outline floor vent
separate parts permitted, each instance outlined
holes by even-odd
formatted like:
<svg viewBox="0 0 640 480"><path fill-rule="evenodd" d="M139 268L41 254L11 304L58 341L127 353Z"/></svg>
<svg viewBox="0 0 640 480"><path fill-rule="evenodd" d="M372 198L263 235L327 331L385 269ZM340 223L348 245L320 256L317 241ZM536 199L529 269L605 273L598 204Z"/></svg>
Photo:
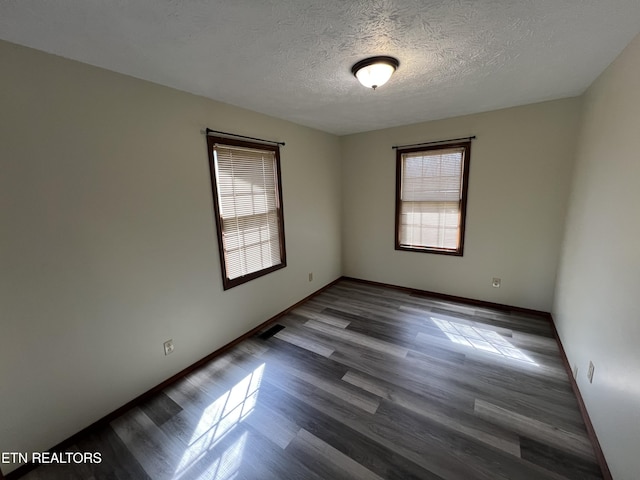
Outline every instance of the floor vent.
<svg viewBox="0 0 640 480"><path fill-rule="evenodd" d="M266 340L273 336L286 327L282 326L284 325L277 324L259 334L258 337L264 340Z"/></svg>

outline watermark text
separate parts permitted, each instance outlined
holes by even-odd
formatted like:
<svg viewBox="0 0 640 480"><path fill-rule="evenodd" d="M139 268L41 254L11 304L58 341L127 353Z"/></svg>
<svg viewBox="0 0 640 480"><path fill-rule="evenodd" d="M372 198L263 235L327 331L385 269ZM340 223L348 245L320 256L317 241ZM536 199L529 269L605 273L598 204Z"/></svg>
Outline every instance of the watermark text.
<svg viewBox="0 0 640 480"><path fill-rule="evenodd" d="M0 463L7 464L25 463L52 464L85 464L89 463L98 464L102 462L102 456L100 452L0 452Z"/></svg>

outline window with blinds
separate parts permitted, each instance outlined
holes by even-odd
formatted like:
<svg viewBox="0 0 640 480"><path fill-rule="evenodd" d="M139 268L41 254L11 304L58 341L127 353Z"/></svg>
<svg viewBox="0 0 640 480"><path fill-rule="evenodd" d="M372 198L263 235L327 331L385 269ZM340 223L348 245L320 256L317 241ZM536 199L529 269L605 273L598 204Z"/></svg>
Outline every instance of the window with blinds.
<svg viewBox="0 0 640 480"><path fill-rule="evenodd" d="M280 171L279 147L217 137L207 136L208 144L212 186L223 279L223 289L228 289L286 266Z"/></svg>
<svg viewBox="0 0 640 480"><path fill-rule="evenodd" d="M397 150L397 167L396 224L396 249L455 255L462 256L463 246L470 148L470 141L465 143Z"/></svg>

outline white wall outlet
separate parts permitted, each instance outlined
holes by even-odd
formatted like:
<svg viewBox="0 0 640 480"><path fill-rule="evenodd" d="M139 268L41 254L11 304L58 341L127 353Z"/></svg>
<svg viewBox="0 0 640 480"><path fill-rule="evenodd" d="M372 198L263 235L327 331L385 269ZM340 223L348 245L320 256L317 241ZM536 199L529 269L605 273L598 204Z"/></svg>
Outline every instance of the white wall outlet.
<svg viewBox="0 0 640 480"><path fill-rule="evenodd" d="M308 275L308 281L311 282L313 281L313 272L310 272Z"/></svg>
<svg viewBox="0 0 640 480"><path fill-rule="evenodd" d="M164 349L165 355L168 355L174 352L175 347L172 339L165 342L164 343Z"/></svg>
<svg viewBox="0 0 640 480"><path fill-rule="evenodd" d="M593 377L595 368L593 363L590 360L589 364L589 368L587 374L587 378L588 378L590 383L593 383Z"/></svg>
<svg viewBox="0 0 640 480"><path fill-rule="evenodd" d="M500 288L501 284L501 279L496 277L495 276L492 280L492 287L496 288Z"/></svg>
<svg viewBox="0 0 640 480"><path fill-rule="evenodd" d="M577 379L578 371L578 365L576 364L574 364L573 371L573 375L574 379Z"/></svg>

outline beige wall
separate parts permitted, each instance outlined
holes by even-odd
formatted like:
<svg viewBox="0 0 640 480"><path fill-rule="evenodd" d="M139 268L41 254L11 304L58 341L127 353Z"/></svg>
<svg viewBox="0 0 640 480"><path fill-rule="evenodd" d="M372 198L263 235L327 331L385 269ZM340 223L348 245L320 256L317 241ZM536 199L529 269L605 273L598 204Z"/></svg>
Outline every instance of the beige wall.
<svg viewBox="0 0 640 480"><path fill-rule="evenodd" d="M45 450L340 276L340 154L338 137L36 51L0 42L0 229L0 413L0 451ZM287 141L281 153L288 267L228 291L222 291L205 138L199 131L204 127ZM161 344L172 337L176 351L166 358ZM308 272L314 272L314 282L307 282Z"/></svg>
<svg viewBox="0 0 640 480"><path fill-rule="evenodd" d="M584 110L573 185L570 201L553 313L559 332L571 364L578 367L577 381L613 475L618 480L639 478L640 470L640 276L640 35L626 49L589 89L585 97ZM593 383L589 383L586 376L590 360L596 366Z"/></svg>
<svg viewBox="0 0 640 480"><path fill-rule="evenodd" d="M343 177L343 273L349 276L505 304L548 311L551 307L561 235L574 154L575 138L581 102L574 98L342 137ZM395 154L391 146L459 137L477 135L472 144L464 257L394 251ZM491 287L492 277L502 278L502 288Z"/></svg>

